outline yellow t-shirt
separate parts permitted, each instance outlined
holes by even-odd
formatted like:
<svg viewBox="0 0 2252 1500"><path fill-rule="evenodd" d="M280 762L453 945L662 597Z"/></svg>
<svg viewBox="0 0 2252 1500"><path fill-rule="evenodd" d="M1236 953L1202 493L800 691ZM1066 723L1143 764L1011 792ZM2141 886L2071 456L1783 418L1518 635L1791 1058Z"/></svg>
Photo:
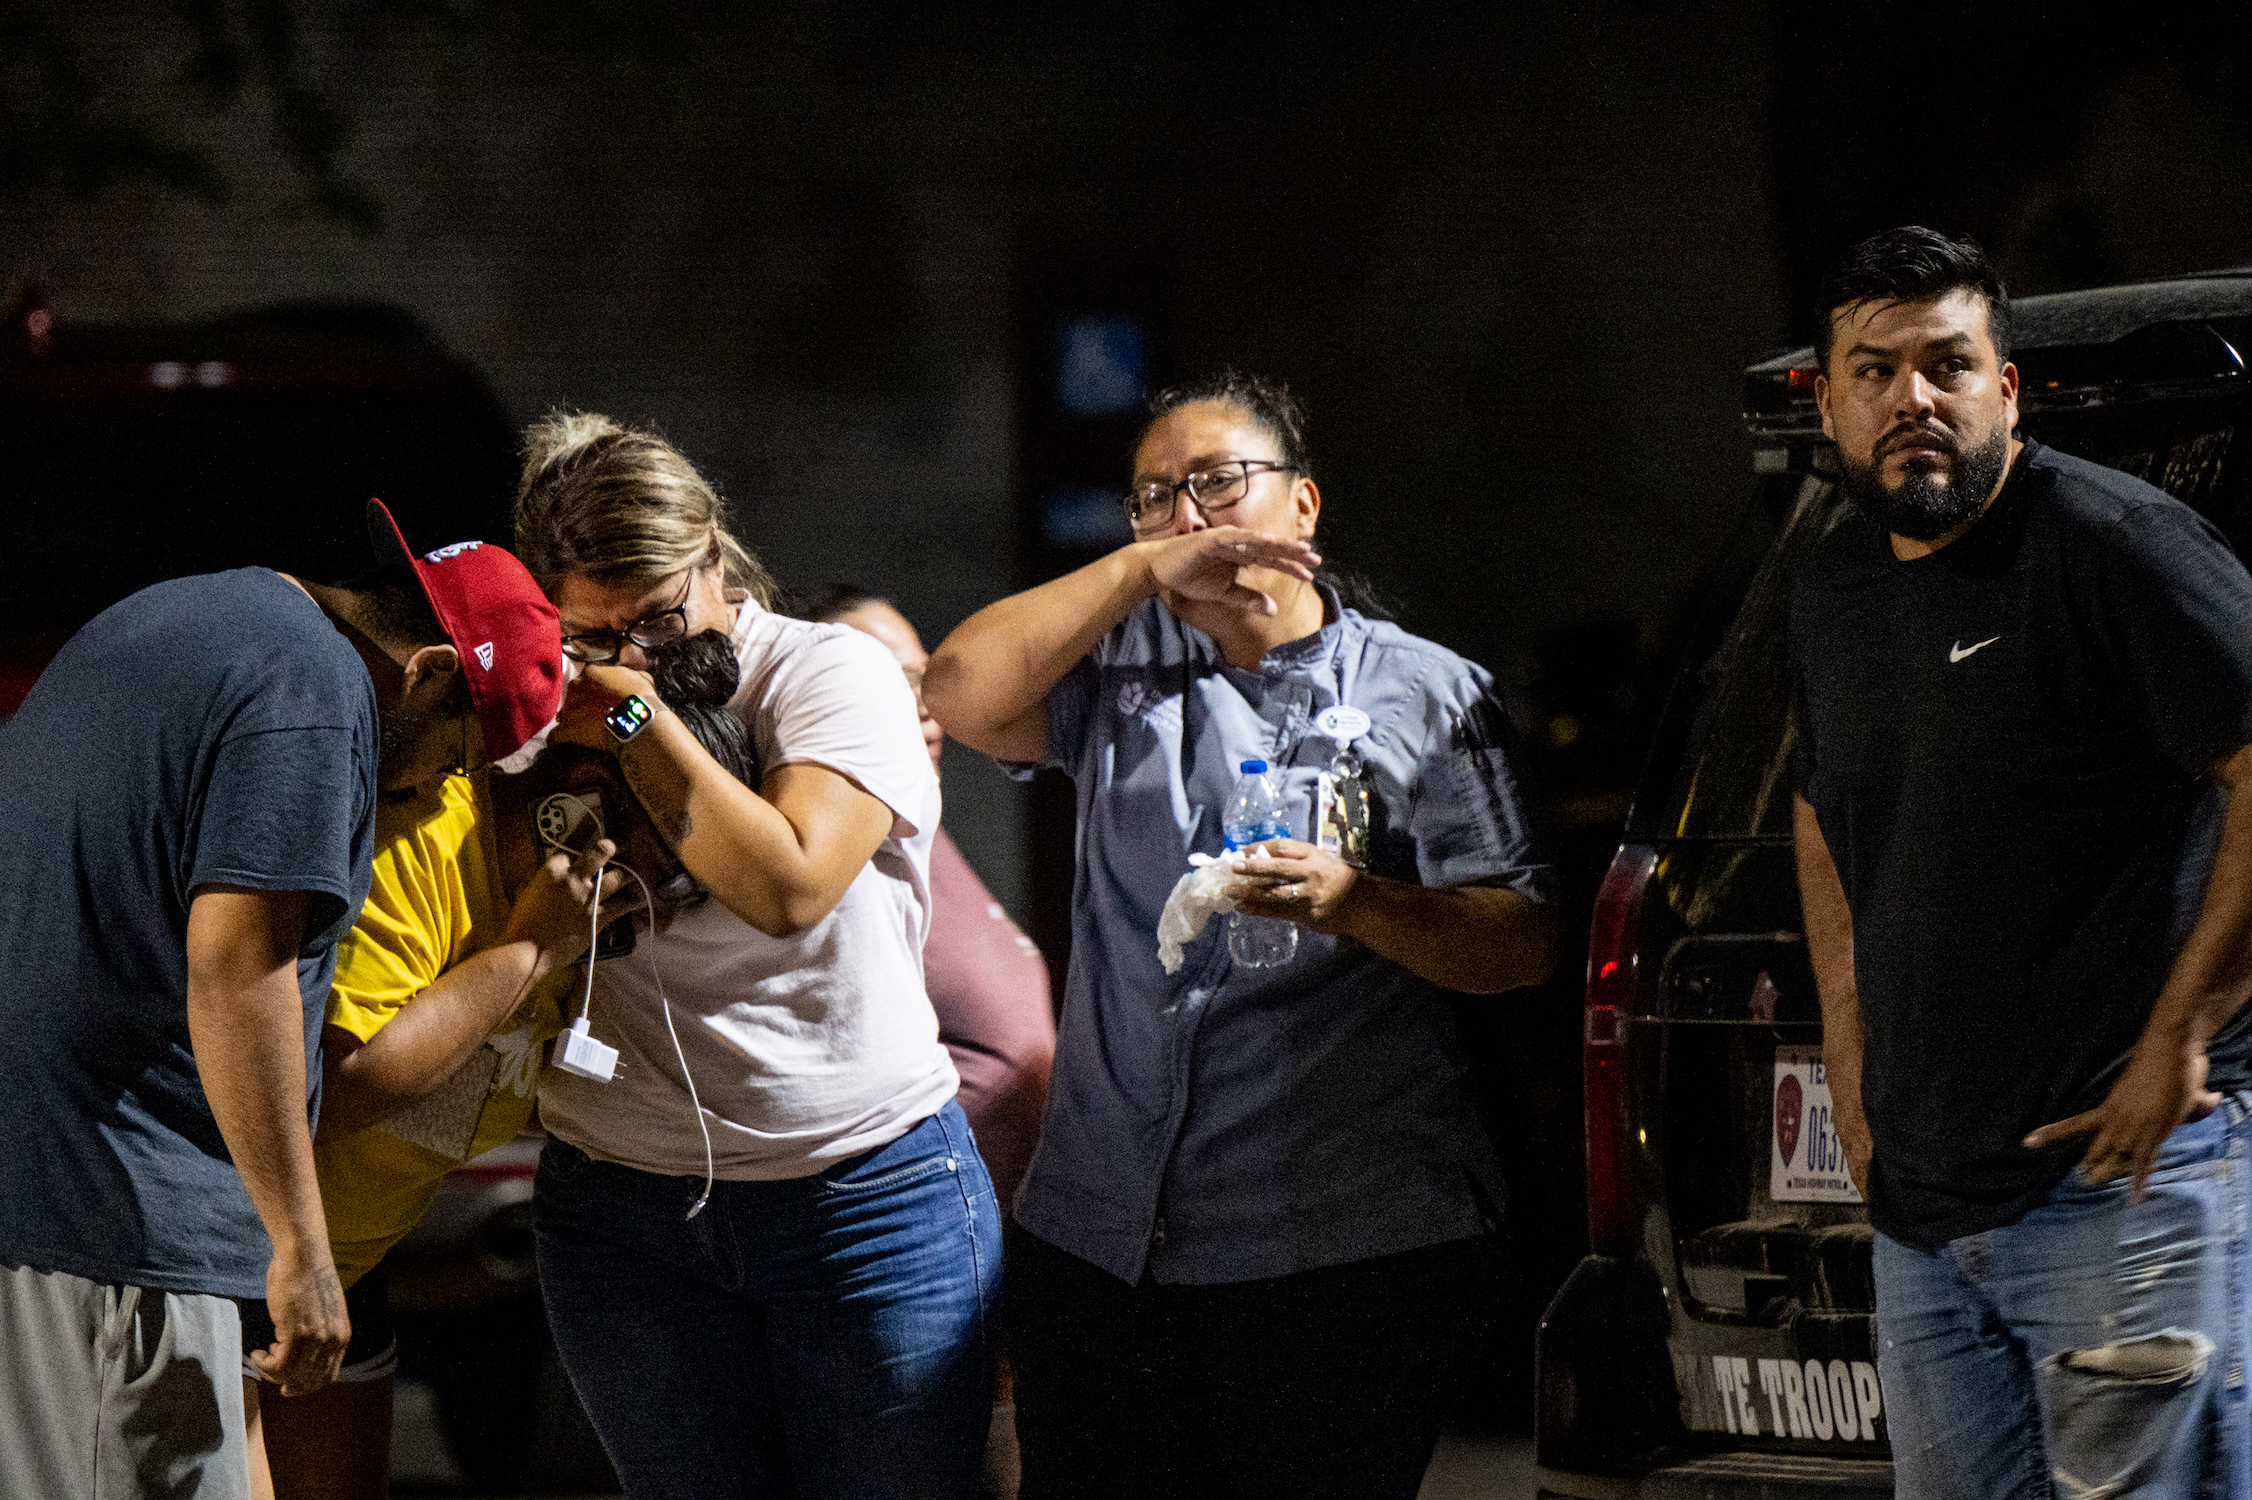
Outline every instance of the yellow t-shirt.
<svg viewBox="0 0 2252 1500"><path fill-rule="evenodd" d="M447 776L436 794L378 806L372 884L357 923L339 945L326 1020L366 1042L443 973L501 939L510 913L499 875L485 774ZM543 1046L559 1029L557 997L569 982L567 966L538 987L447 1083L404 1113L336 1141L315 1145L316 1164L333 1254L343 1285L350 1286L416 1225L433 1201L444 1177L460 1162L515 1138L530 1121Z"/></svg>

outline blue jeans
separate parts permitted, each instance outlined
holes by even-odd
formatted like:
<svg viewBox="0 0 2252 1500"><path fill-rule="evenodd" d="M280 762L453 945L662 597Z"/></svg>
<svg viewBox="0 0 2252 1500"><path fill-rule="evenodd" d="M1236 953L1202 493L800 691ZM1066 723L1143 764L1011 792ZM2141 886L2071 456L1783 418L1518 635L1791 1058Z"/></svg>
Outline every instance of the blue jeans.
<svg viewBox="0 0 2252 1500"><path fill-rule="evenodd" d="M595 1160L560 1140L549 1140L537 1176L534 1216L542 1296L563 1362L631 1500L785 1497L808 1500L975 1496L989 1424L1000 1241L996 1199L960 1108L951 1102L893 1142L819 1175L795 1180L720 1182L700 1216L684 1219L702 1179L659 1176Z"/></svg>
<svg viewBox="0 0 2252 1500"><path fill-rule="evenodd" d="M1874 1255L1880 1369L1899 1494L1906 1500L2085 1500L2089 1497L2252 1498L2252 1428L2244 1379L2245 1325L2252 1303L2244 1229L2252 1156L2252 1130L2242 1096L2166 1138L2141 1204L2130 1204L2125 1180L2091 1188L2073 1172L2043 1204L2008 1226L1959 1238L1929 1254L1878 1235Z"/></svg>

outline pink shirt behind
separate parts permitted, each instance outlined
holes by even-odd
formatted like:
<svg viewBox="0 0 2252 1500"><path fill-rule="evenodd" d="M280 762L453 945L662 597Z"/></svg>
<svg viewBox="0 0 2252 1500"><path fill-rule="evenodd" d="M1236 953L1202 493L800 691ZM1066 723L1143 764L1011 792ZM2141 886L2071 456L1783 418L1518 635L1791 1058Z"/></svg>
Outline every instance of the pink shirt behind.
<svg viewBox="0 0 2252 1500"><path fill-rule="evenodd" d="M945 1043L961 1079L959 1098L1006 1213L1036 1144L1056 1037L1047 967L1036 946L1014 925L942 827L931 846L929 877L932 919L924 951L925 984Z"/></svg>

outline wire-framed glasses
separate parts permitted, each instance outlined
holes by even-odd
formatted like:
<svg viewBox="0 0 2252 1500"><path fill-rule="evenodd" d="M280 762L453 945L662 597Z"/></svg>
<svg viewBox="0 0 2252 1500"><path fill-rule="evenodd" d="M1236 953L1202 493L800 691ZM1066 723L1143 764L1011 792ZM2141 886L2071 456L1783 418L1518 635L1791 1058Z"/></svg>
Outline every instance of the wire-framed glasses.
<svg viewBox="0 0 2252 1500"><path fill-rule="evenodd" d="M561 643L564 653L582 664L606 664L616 660L626 640L648 652L680 639L687 633L686 616L695 573L691 568L676 604L631 622L623 631L600 629L563 635Z"/></svg>
<svg viewBox="0 0 2252 1500"><path fill-rule="evenodd" d="M1152 533L1172 524L1179 495L1185 491L1207 515L1230 508L1240 502L1248 492L1250 475L1266 470L1291 471L1295 466L1279 461L1235 459L1187 475L1177 483L1155 479L1133 489L1121 501L1129 525L1137 532Z"/></svg>

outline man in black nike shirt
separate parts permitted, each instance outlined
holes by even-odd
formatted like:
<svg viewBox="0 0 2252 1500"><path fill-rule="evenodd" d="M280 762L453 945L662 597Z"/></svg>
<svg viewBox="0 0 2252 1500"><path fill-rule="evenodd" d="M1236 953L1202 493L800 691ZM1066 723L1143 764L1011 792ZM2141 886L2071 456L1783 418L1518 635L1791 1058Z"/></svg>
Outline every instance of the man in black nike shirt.
<svg viewBox="0 0 2252 1500"><path fill-rule="evenodd" d="M1837 1127L1875 1223L1879 1359L1900 1493L1933 1499L2099 1492L2252 1496L2252 1433L2241 1377L2248 1303L2243 1233L2251 1164L2252 796L2228 796L2252 778L2252 580L2210 525L2151 485L2019 438L2007 293L1977 246L1906 228L1858 245L1824 282L1817 400L1853 505L1808 560L1790 617L1800 787L1795 821L1806 930L1819 982Z"/></svg>

